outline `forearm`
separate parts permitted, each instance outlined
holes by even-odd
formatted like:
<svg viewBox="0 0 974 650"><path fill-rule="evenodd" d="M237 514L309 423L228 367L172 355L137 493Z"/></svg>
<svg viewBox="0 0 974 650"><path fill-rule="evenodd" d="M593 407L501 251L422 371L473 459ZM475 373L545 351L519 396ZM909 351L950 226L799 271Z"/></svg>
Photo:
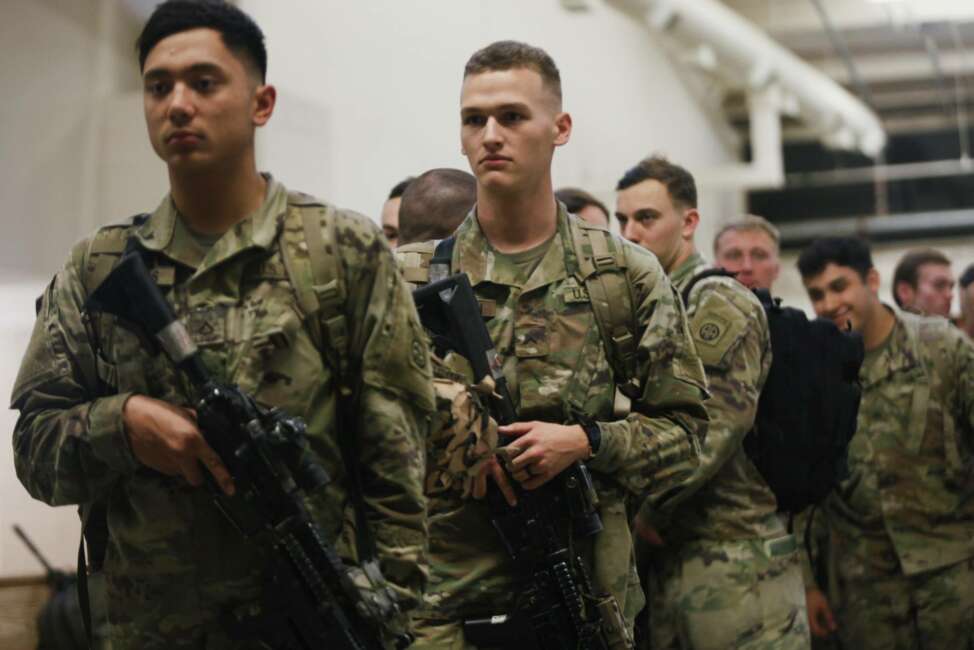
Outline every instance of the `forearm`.
<svg viewBox="0 0 974 650"><path fill-rule="evenodd" d="M640 500L647 499L656 506L668 500L681 490L692 477L699 463L699 437L705 424L705 415L700 411L690 408L683 412L675 412L668 416L649 417L640 413L631 413L623 420L599 423L603 439L598 452L589 462L590 469L610 476Z"/></svg>
<svg viewBox="0 0 974 650"><path fill-rule="evenodd" d="M406 405L387 392L367 387L361 397L362 417L358 428L362 471L363 502L375 537L377 551L384 575L404 597L405 607L410 608L418 605L426 580L427 511L423 488L426 468L424 444L428 419L426 412Z"/></svg>
<svg viewBox="0 0 974 650"><path fill-rule="evenodd" d="M57 407L55 399L43 400L43 390L38 388L24 407L13 434L15 465L19 479L33 497L52 505L78 504L98 500L104 496L118 478L135 470L138 465L129 446L122 421L122 408L129 395L118 395L76 405ZM50 401L46 408L35 402Z"/></svg>

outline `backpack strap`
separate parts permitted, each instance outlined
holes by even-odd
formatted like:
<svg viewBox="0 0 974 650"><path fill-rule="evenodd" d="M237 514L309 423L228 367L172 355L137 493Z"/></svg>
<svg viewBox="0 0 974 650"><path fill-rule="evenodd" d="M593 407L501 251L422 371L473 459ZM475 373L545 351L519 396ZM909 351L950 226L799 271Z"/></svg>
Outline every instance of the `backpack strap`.
<svg viewBox="0 0 974 650"><path fill-rule="evenodd" d="M96 572L101 570L108 543L107 508L103 501L80 503L78 510L81 526L77 564L77 586L79 605L89 646L93 639L93 630L88 583L88 568ZM138 214L124 224L100 228L90 239L83 254L80 279L86 296L104 281L114 268L125 251L132 228L141 225L149 218L149 214ZM98 376L102 390L108 387L117 385L117 377L112 376L108 366L102 360L100 354L95 354Z"/></svg>
<svg viewBox="0 0 974 650"><path fill-rule="evenodd" d="M639 389L636 366L636 352L638 344L635 310L631 287L625 272L626 264L623 248L603 229L584 227L570 221L569 230L571 234L574 257L577 263L577 278L585 284L607 356L620 391L631 399L638 395Z"/></svg>
<svg viewBox="0 0 974 650"><path fill-rule="evenodd" d="M434 254L430 262L428 282L434 282L445 279L451 275L452 269L452 259L456 241L456 236L452 235L438 242L437 242L434 250Z"/></svg>
<svg viewBox="0 0 974 650"><path fill-rule="evenodd" d="M737 274L728 271L721 267L707 269L694 276L684 288L680 294L685 308L689 306L689 299L692 291L699 282L708 278L715 277L727 277L735 279ZM763 305L767 303L764 297L757 291L767 291L763 290L755 290ZM766 298L770 301L770 294L768 293Z"/></svg>
<svg viewBox="0 0 974 650"><path fill-rule="evenodd" d="M348 322L345 311L347 298L344 270L337 249L337 215L333 207L304 203L299 207L291 206L284 219L299 220L307 256L297 255L290 245L280 245L282 259L313 339L335 375L338 387L336 415L336 430L339 449L349 478L349 494L354 510L356 531L355 538L359 563L374 584L385 581L376 569L376 545L372 528L366 516L357 441L353 431L354 414L360 396L351 382L357 371L351 367L349 350L350 340Z"/></svg>

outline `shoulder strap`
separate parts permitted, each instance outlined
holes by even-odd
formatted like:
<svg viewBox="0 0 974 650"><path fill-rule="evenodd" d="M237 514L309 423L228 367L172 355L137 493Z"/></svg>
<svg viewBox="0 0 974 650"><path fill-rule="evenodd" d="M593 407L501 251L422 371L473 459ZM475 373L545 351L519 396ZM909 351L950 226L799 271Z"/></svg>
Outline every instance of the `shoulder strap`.
<svg viewBox="0 0 974 650"><path fill-rule="evenodd" d="M636 366L636 352L638 344L638 332L631 288L625 272L626 265L623 251L605 230L594 228L586 228L569 223L573 247L578 266L579 278L585 284L607 356L621 392L628 397L634 398L639 390Z"/></svg>
<svg viewBox="0 0 974 650"><path fill-rule="evenodd" d="M435 248L434 255L430 262L429 273L429 282L435 282L446 278L452 273L452 259L456 241L456 236L452 235L437 243Z"/></svg>
<svg viewBox="0 0 974 650"><path fill-rule="evenodd" d="M713 277L723 277L736 278L736 273L730 272L723 268L712 268L705 270L694 276L682 291L681 296L684 306L688 306L690 295L693 289L700 281ZM766 304L763 298L758 294L763 304Z"/></svg>
<svg viewBox="0 0 974 650"><path fill-rule="evenodd" d="M359 563L363 565L376 558L376 546L371 525L366 517L357 441L353 432L354 412L359 396L350 380L355 371L350 366L348 321L345 312L347 295L341 259L337 252L336 217L333 209L322 206L323 209L290 209L286 218L293 219L296 212L300 217L302 231L308 254L306 258L295 254L287 244L280 246L285 267L316 344L335 374L339 391L336 413L336 430L340 452L350 480L349 492L355 515L356 532L355 536ZM332 246L334 253L329 255L326 249L326 243Z"/></svg>
<svg viewBox="0 0 974 650"><path fill-rule="evenodd" d="M107 522L107 510L103 501L81 503L78 509L81 525L77 564L77 589L82 618L89 645L92 641L93 631L88 584L88 570L100 571L106 550L108 537ZM81 270L82 285L86 293L90 293L106 279L125 251L131 229L127 227L110 226L101 228L91 237L84 252ZM148 214L142 213L131 218L132 225L139 226L149 218Z"/></svg>

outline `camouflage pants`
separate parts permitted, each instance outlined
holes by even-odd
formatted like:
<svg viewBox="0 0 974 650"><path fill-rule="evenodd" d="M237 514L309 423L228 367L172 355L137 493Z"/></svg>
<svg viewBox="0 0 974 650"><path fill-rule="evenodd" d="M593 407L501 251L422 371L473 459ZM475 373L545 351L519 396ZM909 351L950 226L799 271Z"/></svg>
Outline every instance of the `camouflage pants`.
<svg viewBox="0 0 974 650"><path fill-rule="evenodd" d="M648 640L652 650L764 650L806 650L811 646L799 559L794 538L788 535L774 540L749 540L725 542L700 541L687 544L674 552L661 554L653 560L649 581L650 599Z"/></svg>
<svg viewBox="0 0 974 650"><path fill-rule="evenodd" d="M912 576L894 575L844 581L840 574L834 611L838 628L838 635L844 650L974 650L974 558L957 564Z"/></svg>

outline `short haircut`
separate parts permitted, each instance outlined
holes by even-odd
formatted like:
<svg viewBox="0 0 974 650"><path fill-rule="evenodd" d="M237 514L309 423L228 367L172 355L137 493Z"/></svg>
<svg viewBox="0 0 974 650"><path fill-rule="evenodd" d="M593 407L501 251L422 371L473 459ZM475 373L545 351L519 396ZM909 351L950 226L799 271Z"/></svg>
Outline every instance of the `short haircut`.
<svg viewBox="0 0 974 650"><path fill-rule="evenodd" d="M816 240L802 251L797 262L798 269L803 278L813 277L821 273L829 263L853 268L864 281L868 273L874 266L869 245L862 239L854 237L830 237Z"/></svg>
<svg viewBox="0 0 974 650"><path fill-rule="evenodd" d="M773 224L763 217L749 214L729 220L718 229L713 241L713 250L716 255L721 237L728 232L763 232L770 238L776 251L780 249L780 232Z"/></svg>
<svg viewBox="0 0 974 650"><path fill-rule="evenodd" d="M655 180L666 187L671 201L675 204L679 204L683 207L695 209L697 205L697 190L693 176L684 168L670 162L662 155L654 155L644 159L628 170L618 182L616 190L621 191L648 180Z"/></svg>
<svg viewBox="0 0 974 650"><path fill-rule="evenodd" d="M387 200L390 200L402 197L408 187L416 178L412 176L408 176L408 177L397 183L391 190L388 196Z"/></svg>
<svg viewBox="0 0 974 650"><path fill-rule="evenodd" d="M212 29L220 33L224 45L231 51L240 56L258 72L261 83L265 82L267 67L267 56L263 33L251 17L238 8L222 0L168 0L157 6L146 23L136 42L139 58L140 70L144 70L146 60L150 52L161 40L178 33L200 28Z"/></svg>
<svg viewBox="0 0 974 650"><path fill-rule="evenodd" d="M511 40L495 42L475 52L466 63L463 76L465 80L469 76L487 72L525 68L538 72L544 85L557 97L559 104L562 99L562 93L560 72L551 56L542 49L525 43Z"/></svg>
<svg viewBox="0 0 974 650"><path fill-rule="evenodd" d="M476 202L476 178L469 173L456 169L433 169L422 174L411 182L403 194L399 212L399 245L447 237L455 231Z"/></svg>
<svg viewBox="0 0 974 650"><path fill-rule="evenodd" d="M950 265L949 259L939 251L927 248L908 251L896 265L893 276L892 289L893 298L898 306L904 307L897 294L897 286L902 283L906 283L915 290L918 283L919 268L925 264Z"/></svg>
<svg viewBox="0 0 974 650"><path fill-rule="evenodd" d="M579 188L566 187L556 190L555 195L556 199L564 204L570 213L576 214L584 208L588 206L594 206L604 213L606 217L607 223L611 222L610 213L604 204L591 194Z"/></svg>
<svg viewBox="0 0 974 650"><path fill-rule="evenodd" d="M974 282L974 262L968 266L960 276L958 280L958 283L961 289L966 290L968 286Z"/></svg>

